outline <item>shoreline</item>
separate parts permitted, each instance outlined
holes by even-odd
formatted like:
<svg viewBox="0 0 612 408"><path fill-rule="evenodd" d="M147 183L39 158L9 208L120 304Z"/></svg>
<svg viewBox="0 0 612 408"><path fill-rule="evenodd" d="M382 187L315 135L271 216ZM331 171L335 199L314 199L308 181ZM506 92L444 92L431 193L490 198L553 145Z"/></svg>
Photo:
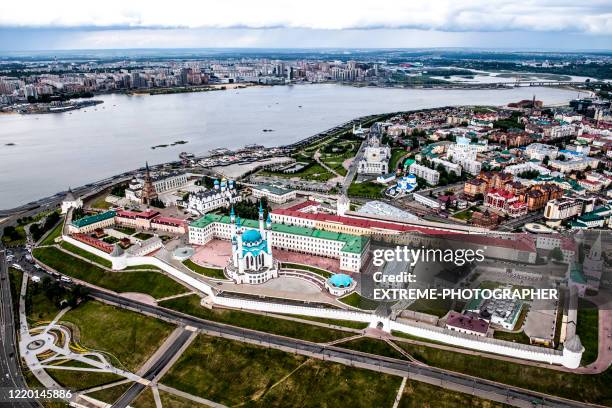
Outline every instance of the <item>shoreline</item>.
<svg viewBox="0 0 612 408"><path fill-rule="evenodd" d="M304 143L309 143L316 142L318 139L328 137L331 133L339 131L339 128L343 128L348 126L355 121L359 121L365 118L372 118L395 114L402 114L428 111L436 109L443 109L449 105L442 105L438 107L387 112L382 112L366 115L358 116L318 133L303 138L291 144L278 145L267 147L265 149L272 149L276 148L293 150L298 148ZM40 206L39 202L46 200L50 200L58 194L39 198L35 201L7 209L0 209L0 213L5 214L16 214L36 208ZM133 168L100 180L96 180L80 186L73 187L73 190L81 189L120 177L123 174L129 173L138 170ZM176 160L168 161L156 164L150 167L166 166L173 163L180 162L180 158ZM194 157L198 160L214 157L214 154L206 154ZM476 107L485 105L457 105L461 107ZM562 106L558 104L553 105L543 105L546 106Z"/></svg>
<svg viewBox="0 0 612 408"><path fill-rule="evenodd" d="M266 148L293 148L297 145L307 143L317 137L323 137L325 133L332 132L339 127L351 122L363 120L364 117L382 115L392 113L405 112L422 111L439 108L446 106L452 107L461 106L472 106L483 105L483 103L477 104L464 102L472 102L470 97L463 102L456 105L450 104L439 105L425 108L407 109L410 105L403 104L404 109L386 109L380 105L381 110L374 114L359 115L353 116L347 121L342 120L343 118L336 118L333 124L328 126L323 130L317 133L317 130L309 132L307 137L302 133L295 142L284 140L276 140L270 144L263 142ZM24 208L33 207L47 199L53 199L55 191L64 191L58 183L59 188L48 191L45 196L35 194L29 195L23 199L12 203L7 203L12 207L2 209L0 213L20 211ZM96 175L105 175L100 178L105 179L112 178L113 175L121 174L125 172L132 171L138 167L138 163L137 165L116 167L109 172L100 173L92 172L93 177L77 182L71 182L69 185L85 187L95 182L90 182L97 179ZM170 157L168 154L159 163L148 161L156 166L175 162L179 161L178 154ZM506 103L515 100L504 98L492 98L499 99L495 104L484 103L485 106L505 106ZM194 147L194 152L199 157L205 157L209 156L208 151L212 150L210 147L207 152ZM572 98L568 95L567 97L564 96L562 104L566 104ZM232 150L239 149L244 143L239 146L232 146ZM503 92L509 92L510 90L497 89ZM257 88L268 88L268 86L257 86ZM378 110L375 105L371 111L370 112ZM307 83L302 85L321 85ZM369 89L376 89L379 87L372 87ZM150 150L152 143L147 150ZM491 94L497 94L492 91ZM13 139L12 142L18 142ZM201 150L199 155L198 150ZM7 150L9 147L5 147Z"/></svg>

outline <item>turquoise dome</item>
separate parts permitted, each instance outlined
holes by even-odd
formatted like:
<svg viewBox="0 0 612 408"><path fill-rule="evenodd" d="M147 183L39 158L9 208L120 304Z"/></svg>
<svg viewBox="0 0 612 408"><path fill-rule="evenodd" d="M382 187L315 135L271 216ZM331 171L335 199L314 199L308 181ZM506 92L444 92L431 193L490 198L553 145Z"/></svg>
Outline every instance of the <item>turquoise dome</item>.
<svg viewBox="0 0 612 408"><path fill-rule="evenodd" d="M248 243L254 243L258 242L262 240L262 237L259 231L254 229L251 229L244 232L243 237L243 242Z"/></svg>
<svg viewBox="0 0 612 408"><path fill-rule="evenodd" d="M352 284L353 280L349 275L343 274L336 274L329 278L329 282L332 286L342 288L348 287Z"/></svg>

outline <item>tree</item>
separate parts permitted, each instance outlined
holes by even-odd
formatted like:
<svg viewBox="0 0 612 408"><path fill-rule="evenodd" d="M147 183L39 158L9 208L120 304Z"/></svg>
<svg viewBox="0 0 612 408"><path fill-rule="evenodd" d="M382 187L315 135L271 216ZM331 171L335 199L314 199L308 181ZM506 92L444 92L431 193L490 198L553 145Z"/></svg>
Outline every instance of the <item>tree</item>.
<svg viewBox="0 0 612 408"><path fill-rule="evenodd" d="M558 247L557 247L550 251L550 258L555 260L558 261L562 261L563 259L563 254L560 248Z"/></svg>
<svg viewBox="0 0 612 408"><path fill-rule="evenodd" d="M156 197L156 198L151 199L150 204L151 206L162 209L165 208L165 204L160 199Z"/></svg>

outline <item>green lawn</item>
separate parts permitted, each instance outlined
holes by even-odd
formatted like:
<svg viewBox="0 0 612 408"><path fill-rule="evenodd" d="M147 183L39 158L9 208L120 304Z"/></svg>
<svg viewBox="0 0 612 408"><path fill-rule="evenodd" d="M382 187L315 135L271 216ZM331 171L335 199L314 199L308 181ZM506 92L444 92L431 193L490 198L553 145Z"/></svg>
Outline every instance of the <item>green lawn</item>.
<svg viewBox="0 0 612 408"><path fill-rule="evenodd" d="M227 279L224 274L223 269L206 267L198 265L188 259L188 260L183 261L183 264L189 269L199 274L213 278L220 279Z"/></svg>
<svg viewBox="0 0 612 408"><path fill-rule="evenodd" d="M168 308L198 317L204 319L260 331L316 342L326 342L350 336L352 333L278 318L236 310L218 308L211 310L201 306L199 296L195 295L190 295L160 302L160 306Z"/></svg>
<svg viewBox="0 0 612 408"><path fill-rule="evenodd" d="M110 209L113 205L110 203L105 201L106 196L102 196L94 200L90 205L92 208L106 210Z"/></svg>
<svg viewBox="0 0 612 408"><path fill-rule="evenodd" d="M361 330L366 328L370 325L367 323L346 320L333 319L316 317L311 316L295 315L285 315L287 316L307 320L339 326Z"/></svg>
<svg viewBox="0 0 612 408"><path fill-rule="evenodd" d="M285 261L282 265L283 269L293 269L309 271L317 274L323 276L321 277L327 278L332 277L333 273L329 271L314 267L305 265L290 263L285 263Z"/></svg>
<svg viewBox="0 0 612 408"><path fill-rule="evenodd" d="M379 198L383 196L381 192L384 188L384 186L378 183L372 182L360 182L362 183L353 182L350 186L348 190L348 195L350 196L370 198Z"/></svg>
<svg viewBox="0 0 612 408"><path fill-rule="evenodd" d="M29 321L33 323L40 321L51 321L57 314L60 310L53 301L48 298L45 293L41 283L36 283L30 282L28 286L28 293L26 305L27 316Z"/></svg>
<svg viewBox="0 0 612 408"><path fill-rule="evenodd" d="M336 143L333 145L343 149L342 151L335 153L326 153L322 148L320 160L339 174L343 176L347 174L347 170L343 166L344 161L353 157L354 157L357 152L360 142L355 140L345 141L340 143Z"/></svg>
<svg viewBox="0 0 612 408"><path fill-rule="evenodd" d="M165 376L161 378L161 383L226 405L233 405L247 402L298 367L306 358L301 356L289 354L278 350L262 348L233 341L200 335L194 341Z"/></svg>
<svg viewBox="0 0 612 408"><path fill-rule="evenodd" d="M174 408L205 408L209 406L201 404L194 401L183 398L167 392L162 390L159 390L160 397L163 407Z"/></svg>
<svg viewBox="0 0 612 408"><path fill-rule="evenodd" d="M146 387L141 393L130 405L136 408L151 408L156 406L152 390L150 387ZM165 408L169 406L164 405Z"/></svg>
<svg viewBox="0 0 612 408"><path fill-rule="evenodd" d="M41 245L52 245L55 243L55 239L61 236L62 231L64 223L64 219L61 219L51 232L45 238L41 243Z"/></svg>
<svg viewBox="0 0 612 408"><path fill-rule="evenodd" d="M395 349L385 341L368 337L363 337L345 342L335 344L335 346L352 350L399 359L406 359L400 352Z"/></svg>
<svg viewBox="0 0 612 408"><path fill-rule="evenodd" d="M339 364L316 360L276 350L232 341L224 339L212 338L201 335L191 345L167 374L161 379L161 383L211 400L229 406L241 404L251 407L384 407L391 407L401 381L399 377L381 374L371 371L349 367Z"/></svg>
<svg viewBox="0 0 612 408"><path fill-rule="evenodd" d="M365 369L351 367L341 364L311 359L294 373L274 388L268 391L253 405L257 407L293 407L316 408L322 407L333 408L357 408L392 407L402 378Z"/></svg>
<svg viewBox="0 0 612 408"><path fill-rule="evenodd" d="M576 333L578 334L582 343L585 348L582 358L581 365L587 365L595 361L598 355L598 310L596 305L584 299L580 299L579 304L577 319Z"/></svg>
<svg viewBox="0 0 612 408"><path fill-rule="evenodd" d="M24 245L26 240L26 234L23 225L19 225L15 227L16 233L14 237L10 237L6 235L4 235L4 231L2 229L2 236L0 240L6 247L12 247L22 245Z"/></svg>
<svg viewBox="0 0 612 408"><path fill-rule="evenodd" d="M375 310L378 305L378 302L361 296L361 295L356 292L354 292L349 295L339 299L339 301L346 304L350 306L356 307L365 310Z"/></svg>
<svg viewBox="0 0 612 408"><path fill-rule="evenodd" d="M46 369L48 374L63 387L76 391L110 383L125 378L113 373L103 372L80 371L57 369Z"/></svg>
<svg viewBox="0 0 612 408"><path fill-rule="evenodd" d="M457 219L467 221L471 220L472 216L474 211L470 208L467 209L456 213L452 215L452 217Z"/></svg>
<svg viewBox="0 0 612 408"><path fill-rule="evenodd" d="M124 269L124 271L135 270L147 270L160 271L162 270L158 267L154 265L148 264L142 264L144 265L139 265L129 266Z"/></svg>
<svg viewBox="0 0 612 408"><path fill-rule="evenodd" d="M116 226L112 228L115 229L115 230L125 234L130 235L134 234L136 231L136 229L131 227L124 227L126 226L120 227Z"/></svg>
<svg viewBox="0 0 612 408"><path fill-rule="evenodd" d="M467 374L499 382L580 401L608 405L612 404L612 389L609 385L612 380L612 368L599 375L586 375L574 374L525 365L517 364L489 358L448 351L425 346L406 343L397 341L397 344L417 359L429 365Z"/></svg>
<svg viewBox="0 0 612 408"><path fill-rule="evenodd" d="M14 316L17 324L19 320L19 299L23 277L23 273L15 268L9 267L8 271L9 273L9 279L11 295L11 298L13 306Z"/></svg>
<svg viewBox="0 0 612 408"><path fill-rule="evenodd" d="M409 152L402 148L393 148L392 150L392 154L389 163L389 170L390 172L394 172L397 168L398 161L405 155Z"/></svg>
<svg viewBox="0 0 612 408"><path fill-rule="evenodd" d="M87 348L104 351L113 355L129 370L135 371L151 356L174 329L173 325L138 313L94 301L88 301L69 311L62 317L61 321L70 323L78 327L79 337L79 343Z"/></svg>
<svg viewBox="0 0 612 408"><path fill-rule="evenodd" d="M95 255L91 253L68 242L63 241L60 246L64 249L72 253L82 257L98 264L105 267L111 268L113 263L99 256Z"/></svg>
<svg viewBox="0 0 612 408"><path fill-rule="evenodd" d="M96 391L86 394L88 396L107 403L111 404L117 400L133 383L132 382L128 382L119 385L104 389Z"/></svg>
<svg viewBox="0 0 612 408"><path fill-rule="evenodd" d="M460 407L483 408L503 408L512 406L484 399L468 394L446 390L426 383L415 381L408 381L405 387L398 408L453 408Z"/></svg>
<svg viewBox="0 0 612 408"><path fill-rule="evenodd" d="M432 315L439 317L444 316L451 308L453 302L449 299L418 299L411 304L408 308L409 310Z"/></svg>
<svg viewBox="0 0 612 408"><path fill-rule="evenodd" d="M141 240L146 240L154 236L152 235L154 234L145 233L141 232L134 235L134 238Z"/></svg>
<svg viewBox="0 0 612 408"><path fill-rule="evenodd" d="M316 162L309 166L304 170L289 174L279 172L263 171L257 174L264 176L268 176L288 178L300 178L305 180L314 181L324 182L334 177L334 175L321 166Z"/></svg>
<svg viewBox="0 0 612 408"><path fill-rule="evenodd" d="M110 272L75 257L69 255L54 247L34 248L33 254L36 259L61 273L65 274L77 279L86 281L92 284L117 292L138 292L148 294L155 298L161 298L187 292L186 288L165 275L155 272Z"/></svg>

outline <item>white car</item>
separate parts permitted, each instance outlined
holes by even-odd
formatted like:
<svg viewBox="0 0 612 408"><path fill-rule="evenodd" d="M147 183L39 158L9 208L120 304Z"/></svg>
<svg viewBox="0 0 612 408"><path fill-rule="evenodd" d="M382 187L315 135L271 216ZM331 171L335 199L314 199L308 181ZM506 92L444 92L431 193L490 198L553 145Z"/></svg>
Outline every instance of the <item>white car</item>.
<svg viewBox="0 0 612 408"><path fill-rule="evenodd" d="M41 278L37 276L31 276L31 278L32 282L39 283L41 280Z"/></svg>
<svg viewBox="0 0 612 408"><path fill-rule="evenodd" d="M16 263L13 263L11 266L16 269L22 271L23 271L23 268L21 267L22 266Z"/></svg>

